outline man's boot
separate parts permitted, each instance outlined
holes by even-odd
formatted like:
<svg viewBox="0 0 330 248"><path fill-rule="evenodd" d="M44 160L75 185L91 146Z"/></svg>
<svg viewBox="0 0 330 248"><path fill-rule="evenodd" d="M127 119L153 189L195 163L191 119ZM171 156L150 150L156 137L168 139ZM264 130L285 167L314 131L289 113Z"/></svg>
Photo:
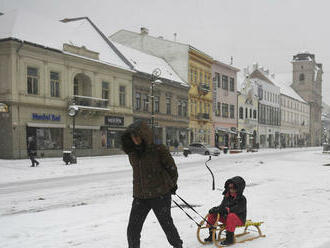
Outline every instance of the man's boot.
<svg viewBox="0 0 330 248"><path fill-rule="evenodd" d="M204 241L205 242L213 242L213 229L215 228L209 228L209 237L205 238Z"/></svg>
<svg viewBox="0 0 330 248"><path fill-rule="evenodd" d="M234 232L232 232L226 231L226 239L220 243L222 244L220 245L227 246L232 245L234 242Z"/></svg>

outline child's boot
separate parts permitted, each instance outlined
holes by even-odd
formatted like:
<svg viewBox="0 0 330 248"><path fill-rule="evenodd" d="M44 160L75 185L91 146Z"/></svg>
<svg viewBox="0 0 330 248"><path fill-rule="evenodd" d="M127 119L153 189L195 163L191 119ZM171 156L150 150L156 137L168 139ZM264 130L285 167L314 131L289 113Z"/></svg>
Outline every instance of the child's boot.
<svg viewBox="0 0 330 248"><path fill-rule="evenodd" d="M232 245L234 242L234 232L232 232L226 231L226 239L220 243L222 244L220 245L227 246Z"/></svg>
<svg viewBox="0 0 330 248"><path fill-rule="evenodd" d="M209 228L209 237L205 238L204 241L205 242L213 242L213 229L215 228Z"/></svg>

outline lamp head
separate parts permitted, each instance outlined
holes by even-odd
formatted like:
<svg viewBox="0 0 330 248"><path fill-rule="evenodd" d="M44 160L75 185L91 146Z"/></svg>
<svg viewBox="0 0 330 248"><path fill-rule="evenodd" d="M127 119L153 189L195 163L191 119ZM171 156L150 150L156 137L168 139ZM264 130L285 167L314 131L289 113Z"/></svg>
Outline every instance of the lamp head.
<svg viewBox="0 0 330 248"><path fill-rule="evenodd" d="M79 110L78 106L74 105L70 105L72 106L69 106L68 111L68 115L72 117L76 116Z"/></svg>

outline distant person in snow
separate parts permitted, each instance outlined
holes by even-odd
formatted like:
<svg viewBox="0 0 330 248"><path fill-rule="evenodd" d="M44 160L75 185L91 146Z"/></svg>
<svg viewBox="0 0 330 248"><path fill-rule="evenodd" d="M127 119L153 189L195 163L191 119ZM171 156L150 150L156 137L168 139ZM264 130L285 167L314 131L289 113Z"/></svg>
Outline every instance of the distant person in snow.
<svg viewBox="0 0 330 248"><path fill-rule="evenodd" d="M217 218L217 214L219 213L221 222L226 225L226 239L220 243L223 245L230 245L234 243L234 232L236 227L240 226L245 224L247 211L246 208L247 202L243 192L245 188L245 180L241 177L237 176L229 179L225 182L225 189L222 194L224 195L223 199L220 205L212 208L209 211L208 222L213 225ZM207 242L212 242L212 228L210 228L210 236L203 241Z"/></svg>
<svg viewBox="0 0 330 248"><path fill-rule="evenodd" d="M178 154L179 152L178 153L178 148L179 144L177 139L175 139L173 146L174 144L174 154Z"/></svg>
<svg viewBox="0 0 330 248"><path fill-rule="evenodd" d="M176 194L178 174L176 165L167 148L163 145L158 145L154 144L152 131L147 124L141 121L136 121L128 127L121 137L123 151L128 154L130 163L133 169L133 201L127 231L127 235L129 248L140 248L140 235L143 224L150 210L152 209L166 235L168 242L175 248L182 248L182 241L174 224L171 215L171 194Z"/></svg>
<svg viewBox="0 0 330 248"><path fill-rule="evenodd" d="M35 137L31 136L29 138L28 136L27 152L32 164L31 163L31 167L34 167L39 165L39 162L35 159L36 153L36 144L34 140L34 138Z"/></svg>

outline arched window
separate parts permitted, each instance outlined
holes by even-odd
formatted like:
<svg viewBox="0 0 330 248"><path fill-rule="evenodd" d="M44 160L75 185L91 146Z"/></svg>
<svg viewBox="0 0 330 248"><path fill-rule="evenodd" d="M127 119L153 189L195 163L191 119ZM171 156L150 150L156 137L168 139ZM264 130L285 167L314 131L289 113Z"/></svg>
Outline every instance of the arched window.
<svg viewBox="0 0 330 248"><path fill-rule="evenodd" d="M304 81L305 78L303 73L302 72L299 76L299 81Z"/></svg>
<svg viewBox="0 0 330 248"><path fill-rule="evenodd" d="M239 118L242 119L243 119L243 107L240 107L239 110Z"/></svg>

